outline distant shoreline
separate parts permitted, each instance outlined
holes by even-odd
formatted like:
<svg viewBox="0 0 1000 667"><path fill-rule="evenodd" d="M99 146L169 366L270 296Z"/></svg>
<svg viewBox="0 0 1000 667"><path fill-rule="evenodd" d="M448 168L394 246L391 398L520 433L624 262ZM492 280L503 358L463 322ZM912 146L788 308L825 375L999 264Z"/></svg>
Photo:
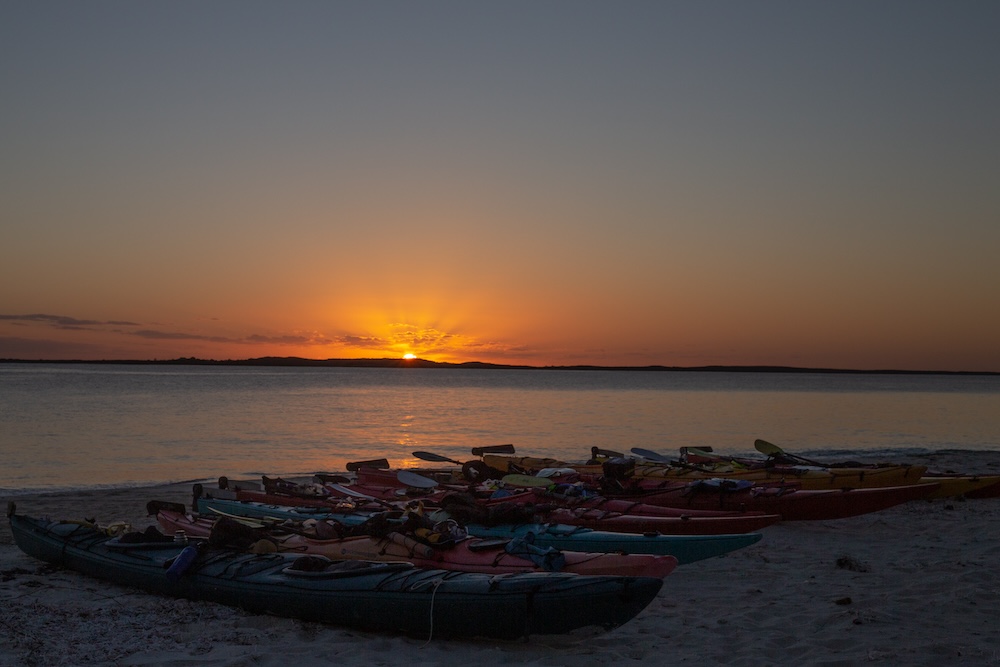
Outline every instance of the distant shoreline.
<svg viewBox="0 0 1000 667"><path fill-rule="evenodd" d="M511 365L472 361L457 363L432 361L420 359L369 358L351 359L312 359L297 357L267 357L237 360L218 360L184 357L168 360L58 360L0 359L0 364L79 364L102 365L179 365L277 367L340 367L363 368L423 368L446 369L503 370L617 371L664 372L792 373L926 375L971 376L1000 376L1000 372L988 371L955 371L937 370L857 369L816 368L762 365L740 366L712 365L688 367L656 365L638 366L569 365L549 366Z"/></svg>

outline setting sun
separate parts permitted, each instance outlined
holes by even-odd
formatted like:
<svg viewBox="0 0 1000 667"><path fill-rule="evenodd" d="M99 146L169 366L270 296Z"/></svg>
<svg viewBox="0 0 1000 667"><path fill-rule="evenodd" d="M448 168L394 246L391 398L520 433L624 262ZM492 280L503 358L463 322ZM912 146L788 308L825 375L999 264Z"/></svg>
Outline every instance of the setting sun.
<svg viewBox="0 0 1000 667"><path fill-rule="evenodd" d="M412 353L407 353L403 355L403 359L407 360L411 360L416 359L416 355Z"/></svg>

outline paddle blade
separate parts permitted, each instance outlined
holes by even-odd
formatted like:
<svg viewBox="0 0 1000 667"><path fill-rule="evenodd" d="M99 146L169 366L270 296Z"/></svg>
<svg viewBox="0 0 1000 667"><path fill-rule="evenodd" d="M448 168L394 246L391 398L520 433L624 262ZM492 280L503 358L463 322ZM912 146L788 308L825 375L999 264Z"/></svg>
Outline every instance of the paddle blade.
<svg viewBox="0 0 1000 667"><path fill-rule="evenodd" d="M462 463L448 457L430 452L420 451L416 451L411 454L417 458L428 461L437 462L447 462L462 465Z"/></svg>
<svg viewBox="0 0 1000 667"><path fill-rule="evenodd" d="M390 469L390 465L387 459L383 459L371 460L347 463L345 467L347 471L355 472L360 469L363 468Z"/></svg>
<svg viewBox="0 0 1000 667"><path fill-rule="evenodd" d="M767 455L775 459L781 459L790 462L796 462L801 464L825 467L825 464L794 454L788 453L776 445L760 439L755 440L755 447L758 451Z"/></svg>
<svg viewBox="0 0 1000 667"><path fill-rule="evenodd" d="M636 447L632 447L630 452L634 454L648 460L660 462L670 462L669 458L655 451Z"/></svg>
<svg viewBox="0 0 1000 667"><path fill-rule="evenodd" d="M471 453L475 456L481 456L485 454L515 454L515 449L513 444L501 444L503 445L498 445L472 448Z"/></svg>
<svg viewBox="0 0 1000 667"><path fill-rule="evenodd" d="M785 452L778 446L761 439L756 439L754 443L755 449L761 453L770 456L778 456L785 455Z"/></svg>
<svg viewBox="0 0 1000 667"><path fill-rule="evenodd" d="M397 480L406 486L414 488L427 489L436 487L438 483L431 479L418 474L403 470L397 473Z"/></svg>
<svg viewBox="0 0 1000 667"><path fill-rule="evenodd" d="M361 498L371 500L375 500L375 498L367 494L360 492L338 483L329 484L330 488L335 490L343 495L356 498Z"/></svg>

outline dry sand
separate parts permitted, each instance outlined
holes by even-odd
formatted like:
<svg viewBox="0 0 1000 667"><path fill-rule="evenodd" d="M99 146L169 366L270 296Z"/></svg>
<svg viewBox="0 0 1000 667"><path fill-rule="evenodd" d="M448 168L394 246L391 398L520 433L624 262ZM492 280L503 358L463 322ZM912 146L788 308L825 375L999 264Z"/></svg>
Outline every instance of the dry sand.
<svg viewBox="0 0 1000 667"><path fill-rule="evenodd" d="M340 666L509 664L557 666L691 664L708 665L1000 665L1000 499L919 501L865 516L835 521L789 523L768 527L758 545L721 557L682 566L669 576L659 597L633 621L611 632L586 639L540 637L518 642L426 640L356 631L248 613L216 604L169 599L107 584L38 562L17 550L5 521L0 528L0 665L81 665ZM190 483L152 488L79 494L16 496L19 513L56 518L96 518L102 524L121 519L141 528L154 522L144 514L147 499L190 502ZM968 458L957 452L934 461L938 467L996 473L1000 468L1000 452Z"/></svg>

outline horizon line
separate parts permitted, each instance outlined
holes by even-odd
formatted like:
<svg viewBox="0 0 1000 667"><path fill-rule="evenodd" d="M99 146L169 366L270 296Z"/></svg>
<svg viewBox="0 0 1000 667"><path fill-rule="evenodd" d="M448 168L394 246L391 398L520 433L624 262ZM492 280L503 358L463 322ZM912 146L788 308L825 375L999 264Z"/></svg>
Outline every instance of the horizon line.
<svg viewBox="0 0 1000 667"><path fill-rule="evenodd" d="M506 364L476 361L458 362L439 362L418 358L409 359L385 357L375 358L339 358L315 359L300 357L267 357L241 359L204 359L193 357L181 357L170 359L106 359L96 360L74 359L26 359L0 358L0 363L101 364L144 365L209 365L367 367L483 369L510 370L576 370L656 372L669 371L692 372L827 373L844 374L964 375L997 376L1000 372L995 371L913 370L897 369L859 369L816 367L802 367L764 364L732 365L711 364L698 366L673 366L654 364L638 366L586 364L569 364L536 366L524 364Z"/></svg>

